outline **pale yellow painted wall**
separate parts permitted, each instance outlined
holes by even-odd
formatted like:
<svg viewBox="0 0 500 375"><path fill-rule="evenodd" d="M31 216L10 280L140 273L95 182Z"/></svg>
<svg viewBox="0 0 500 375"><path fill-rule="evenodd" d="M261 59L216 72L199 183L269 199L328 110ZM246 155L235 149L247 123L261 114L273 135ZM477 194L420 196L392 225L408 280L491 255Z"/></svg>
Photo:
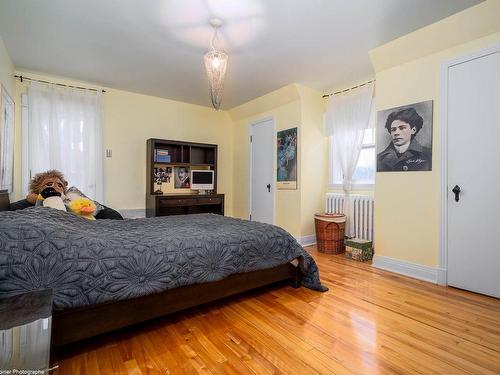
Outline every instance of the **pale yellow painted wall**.
<svg viewBox="0 0 500 375"><path fill-rule="evenodd" d="M230 110L229 113L234 122L233 139L234 151L233 180L234 204L233 212L234 216L248 219L249 211L249 127L252 123L273 116L277 131L294 127L299 127L299 156L301 147L300 134L301 108L299 96L295 85L290 85ZM301 205L300 194L300 185L297 190L277 190L275 197L275 219L277 224L295 236L300 236L300 209ZM298 178L300 182L301 168L298 164Z"/></svg>
<svg viewBox="0 0 500 375"><path fill-rule="evenodd" d="M500 43L500 32L470 40L470 34L467 34L467 42L457 45L453 34L454 30L435 26L431 28L440 34L429 36L427 29L413 33L408 36L408 41L412 41L430 38L429 43L434 38L449 38L450 48L376 72L376 91L377 109L381 110L406 104L429 100L434 100L433 128L433 168L432 172L392 173L377 173L375 195L375 228L376 254L434 267L438 265L440 224L440 173L441 133L440 113L441 107L440 88L440 71L442 62ZM495 10L500 15L499 1L494 0L481 5L481 12L474 8L468 14L466 10L457 15L463 28L469 27L472 34L479 29L484 17ZM392 54L397 57L402 51L398 46L405 45L404 40L397 40L396 44L379 47L390 56L372 53L372 58L379 58L389 61ZM443 20L443 25L455 25L457 21ZM497 31L500 31L500 16L496 22ZM374 66L386 66L386 63L378 62ZM425 47L421 53L428 52ZM422 41L416 45L425 45Z"/></svg>
<svg viewBox="0 0 500 375"><path fill-rule="evenodd" d="M232 145L232 124L227 112L217 111L210 108L108 88L105 88L106 92L103 96L104 130L104 147L113 150L113 158L104 158L105 182L105 203L114 208L121 209L141 209L145 207L146 151L146 139L151 138L160 138L219 144L218 161L218 192L226 194L225 208L228 215L232 215L232 172L233 168ZM25 76L56 82L96 88L103 88L93 84L77 82L63 78L24 72ZM19 163L16 167L16 197L20 198L20 168ZM20 140L21 133L20 115L16 119L16 139ZM17 96L19 101L20 93L26 91L26 83L22 84L17 81ZM16 161L21 159L21 143L16 141Z"/></svg>
<svg viewBox="0 0 500 375"><path fill-rule="evenodd" d="M277 131L294 127L298 127L298 183L297 190L277 190L275 195L276 217L276 225L281 226L296 237L302 237L314 234L313 213L322 210L323 205L326 180L325 139L323 132L323 121L324 105L320 92L300 85L292 84L237 107L229 111L234 123L233 143L234 147L234 213L236 217L248 218L248 205L249 183L248 174L249 158L248 137L250 124L262 119L270 117L274 118Z"/></svg>
<svg viewBox="0 0 500 375"><path fill-rule="evenodd" d="M226 112L218 112L210 108L126 92L113 90L105 94L104 104L105 140L106 147L113 149L113 158L106 159L106 195L111 205L128 205L128 208L144 208L146 164L146 138L159 138L218 144L218 193L226 193L226 214L230 215L232 211L232 144L231 139L232 125ZM124 187L134 185L134 189Z"/></svg>
<svg viewBox="0 0 500 375"><path fill-rule="evenodd" d="M301 101L301 151L300 155L301 175L300 190L301 188L301 237L315 235L314 220L315 213L324 211L325 194L327 182L327 139L324 133L324 117L325 107L321 92L301 85L297 85Z"/></svg>

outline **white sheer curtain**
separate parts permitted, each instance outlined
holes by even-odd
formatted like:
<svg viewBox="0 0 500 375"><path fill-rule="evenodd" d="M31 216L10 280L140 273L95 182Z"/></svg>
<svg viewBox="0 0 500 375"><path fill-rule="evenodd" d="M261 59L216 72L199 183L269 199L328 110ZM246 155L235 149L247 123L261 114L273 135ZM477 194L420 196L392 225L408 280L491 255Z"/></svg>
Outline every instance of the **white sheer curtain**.
<svg viewBox="0 0 500 375"><path fill-rule="evenodd" d="M102 96L100 92L43 84L32 82L28 90L28 169L31 176L37 173L51 169L58 169L64 174L70 185L76 186L85 194L99 202L103 202L103 146L102 123Z"/></svg>
<svg viewBox="0 0 500 375"><path fill-rule="evenodd" d="M6 190L11 194L13 190L13 177L14 155L14 102L3 87L2 85L0 88L1 97L0 109L1 107L0 130L0 190Z"/></svg>
<svg viewBox="0 0 500 375"><path fill-rule="evenodd" d="M325 130L327 135L332 137L332 146L342 170L343 182L343 188L346 196L345 201L344 211L347 215L347 226L346 224L347 235L351 235L353 232L352 214L350 200L350 194L352 187L352 179L355 172L362 145L364 134L370 123L370 116L372 111L374 88L373 82L359 88L336 95L330 96L328 107L325 117Z"/></svg>

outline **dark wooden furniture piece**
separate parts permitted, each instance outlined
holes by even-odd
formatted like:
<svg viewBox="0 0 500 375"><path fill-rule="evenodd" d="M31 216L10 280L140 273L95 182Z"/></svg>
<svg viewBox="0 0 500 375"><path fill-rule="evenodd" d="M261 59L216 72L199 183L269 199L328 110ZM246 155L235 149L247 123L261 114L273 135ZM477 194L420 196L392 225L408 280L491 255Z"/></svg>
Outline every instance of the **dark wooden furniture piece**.
<svg viewBox="0 0 500 375"><path fill-rule="evenodd" d="M290 280L293 287L300 287L300 273L297 267L289 263L272 268L232 275L220 281L191 285L168 290L161 293L130 299L53 312L53 346L60 346L138 323L236 294L259 287L281 281Z"/></svg>
<svg viewBox="0 0 500 375"><path fill-rule="evenodd" d="M191 169L205 169L214 171L214 193L217 193L217 145L160 139L147 139L147 146L146 191L146 217L180 214L203 213L209 212L224 215L224 195L218 194L211 200L203 199L204 196L214 196L213 194L207 195L192 194L193 199L186 201L186 194L168 194L158 195L154 194L155 190L154 177L154 169L164 167L187 167ZM159 162L155 160L156 150L167 150L170 158L170 162ZM200 197L200 200L194 199L194 197ZM218 202L221 200L222 204L213 202Z"/></svg>
<svg viewBox="0 0 500 375"><path fill-rule="evenodd" d="M222 280L208 283L185 286L142 297L65 310L54 310L52 314L52 346L60 346L138 323L236 294L263 286L282 281L289 281L293 287L299 288L301 280L300 268L288 263L273 268L231 275ZM8 203L1 206L0 211L9 209L8 193L0 193L0 202ZM212 197L208 195L202 197Z"/></svg>
<svg viewBox="0 0 500 375"><path fill-rule="evenodd" d="M9 196L7 190L0 190L0 211L9 211L10 209L10 203Z"/></svg>
<svg viewBox="0 0 500 375"><path fill-rule="evenodd" d="M149 195L148 199L155 201L146 206L152 211L146 214L147 217L175 215L205 213L212 213L224 215L224 194L188 195L181 195L173 194L171 195Z"/></svg>
<svg viewBox="0 0 500 375"><path fill-rule="evenodd" d="M42 290L25 293L11 297L0 299L0 327L2 347L2 355L0 355L0 369L7 370L47 370L50 366L51 340L52 290Z"/></svg>

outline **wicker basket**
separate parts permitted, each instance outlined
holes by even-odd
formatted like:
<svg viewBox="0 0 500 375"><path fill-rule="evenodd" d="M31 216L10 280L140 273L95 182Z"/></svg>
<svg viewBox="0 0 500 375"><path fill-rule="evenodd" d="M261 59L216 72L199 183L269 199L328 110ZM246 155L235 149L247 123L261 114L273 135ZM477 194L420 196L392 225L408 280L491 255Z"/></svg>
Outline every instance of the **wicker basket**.
<svg viewBox="0 0 500 375"><path fill-rule="evenodd" d="M315 214L315 223L317 247L318 251L321 252L333 254L343 253L345 250L344 240L346 216L343 214Z"/></svg>

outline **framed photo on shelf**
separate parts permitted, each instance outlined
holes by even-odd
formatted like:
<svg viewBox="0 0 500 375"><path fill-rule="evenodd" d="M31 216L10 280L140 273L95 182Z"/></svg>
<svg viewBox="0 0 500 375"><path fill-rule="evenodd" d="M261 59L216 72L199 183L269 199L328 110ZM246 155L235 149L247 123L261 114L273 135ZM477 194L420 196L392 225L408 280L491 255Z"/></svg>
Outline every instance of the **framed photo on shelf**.
<svg viewBox="0 0 500 375"><path fill-rule="evenodd" d="M154 175L155 183L159 184L164 183L170 183L170 182L172 175L172 167L163 167L165 168L159 167L161 168L154 168Z"/></svg>
<svg viewBox="0 0 500 375"><path fill-rule="evenodd" d="M190 167L176 166L174 168L174 188L177 189L189 189L190 187Z"/></svg>
<svg viewBox="0 0 500 375"><path fill-rule="evenodd" d="M280 131L277 132L277 189L284 190L293 190L297 189L297 127Z"/></svg>
<svg viewBox="0 0 500 375"><path fill-rule="evenodd" d="M172 167L155 167L153 173L154 171L154 183L159 187L155 190L154 194L163 194L162 185L164 183L170 183L172 174Z"/></svg>

